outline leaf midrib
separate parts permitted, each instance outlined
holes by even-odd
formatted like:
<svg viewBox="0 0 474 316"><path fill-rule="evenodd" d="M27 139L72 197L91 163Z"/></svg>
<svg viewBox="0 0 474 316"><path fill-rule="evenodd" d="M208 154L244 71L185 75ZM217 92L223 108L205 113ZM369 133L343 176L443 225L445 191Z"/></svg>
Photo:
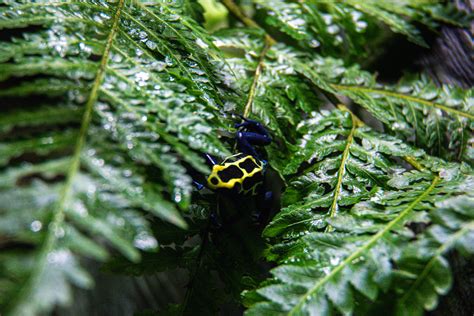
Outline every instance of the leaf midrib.
<svg viewBox="0 0 474 316"><path fill-rule="evenodd" d="M22 304L14 304L20 302L29 295L30 291L39 281L45 267L48 255L53 248L56 241L55 231L59 228L65 217L64 213L65 205L71 192L73 181L79 169L81 153L86 140L87 134L91 119L93 107L98 97L98 92L104 76L112 43L118 27L118 24L125 0L119 0L115 14L114 14L112 26L104 48L104 52L87 102L74 152L63 189L61 190L59 199L53 211L53 218L48 230L48 234L44 244L39 253L36 267L28 281L20 291L16 299L11 302L12 315L19 314L14 311Z"/></svg>
<svg viewBox="0 0 474 316"><path fill-rule="evenodd" d="M346 140L346 145L343 152L340 165L338 171L337 176L337 180L333 196L333 201L330 208L329 217L330 218L334 217L338 208L338 204L337 204L339 197L341 189L343 178L345 171L346 163L349 157L349 153L353 140L354 134L357 128L357 124L353 114L349 112L351 118L352 126L349 134ZM331 225L326 226L326 232L332 231L333 229Z"/></svg>
<svg viewBox="0 0 474 316"><path fill-rule="evenodd" d="M331 87L338 90L343 90L359 92L379 94L400 99L418 103L426 106L440 109L448 113L453 114L471 119L474 119L474 114L455 109L442 104L437 103L433 102L414 96L382 89L373 88L358 86L345 85L331 84Z"/></svg>

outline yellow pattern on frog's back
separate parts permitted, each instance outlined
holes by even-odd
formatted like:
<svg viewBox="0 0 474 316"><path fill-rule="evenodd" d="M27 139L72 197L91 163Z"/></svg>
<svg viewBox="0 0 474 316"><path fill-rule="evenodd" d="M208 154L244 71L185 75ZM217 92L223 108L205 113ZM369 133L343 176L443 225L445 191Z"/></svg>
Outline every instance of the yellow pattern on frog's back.
<svg viewBox="0 0 474 316"><path fill-rule="evenodd" d="M263 181L264 168L261 161L250 155L237 154L227 158L220 164L214 165L211 173L207 179L207 184L209 188L216 190L220 189L229 190L233 190L237 193L239 193L256 195L258 187ZM234 160L230 162L229 160Z"/></svg>

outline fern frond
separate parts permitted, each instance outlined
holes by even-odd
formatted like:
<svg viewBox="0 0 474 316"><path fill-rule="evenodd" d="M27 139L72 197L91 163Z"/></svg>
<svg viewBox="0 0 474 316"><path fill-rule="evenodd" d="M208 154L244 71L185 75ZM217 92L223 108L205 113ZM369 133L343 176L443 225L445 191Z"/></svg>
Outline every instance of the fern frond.
<svg viewBox="0 0 474 316"><path fill-rule="evenodd" d="M189 166L203 172L208 170L199 152L209 152L217 156L228 155L228 150L211 130L224 123L216 117L228 91L216 69L221 64L220 55L201 27L171 4L132 2L122 0L116 3L47 1L43 2L11 2L0 8L0 29L15 30L17 35L1 43L0 58L1 104L7 108L0 121L1 139L0 148L2 169L0 173L2 227L0 231L0 246L9 250L2 251L0 307L11 314L31 315L51 310L55 304L71 303L71 283L83 287L91 286L92 280L79 264L80 257L107 258L107 252L93 237L100 236L131 261L138 261L141 251L156 250L158 245L142 213L149 213L182 227L187 226L179 211L188 209L192 185L187 170Z"/></svg>
<svg viewBox="0 0 474 316"><path fill-rule="evenodd" d="M392 262L397 262L413 235L406 223L421 223L429 221L429 211L450 198L454 194L461 194L472 180L472 170L461 166L449 165L425 156L421 151L411 148L395 139L380 135L364 127L354 127L354 122L347 113L337 111L305 121L309 135L304 135L300 144L309 154L301 162L309 163L310 167L302 164L298 173L285 194L285 203L289 205L282 210L266 228L264 234L274 239L268 255L269 259L277 261L280 265L271 271L274 278L257 290L250 303L249 315L275 314L302 315L316 313L323 315L331 314L336 310L342 313L352 313L363 306L359 298L359 306L354 305L355 296L365 295L369 300L375 300L381 291L387 291L397 285L391 281L396 273ZM393 158L415 156L425 169L421 171L408 171ZM337 141L337 134L344 135L344 140ZM430 170L441 175L436 177ZM313 148L306 144L315 144Z"/></svg>
<svg viewBox="0 0 474 316"><path fill-rule="evenodd" d="M351 206L356 202L373 196L379 189L387 186L386 181L404 169L394 162L393 157L416 157L422 155L421 151L409 147L396 139L376 134L366 127L362 126L353 115L343 111L334 111L330 113L324 112L299 124L299 130L303 135L298 145L299 149L286 165L283 174L291 174L298 173L291 182L290 187L285 191L284 202L290 206L283 209L265 229L265 235L271 237L282 234L297 232L303 229L321 228L326 226L328 220L344 209ZM319 210L330 209L329 213L309 212L314 209Z"/></svg>
<svg viewBox="0 0 474 316"><path fill-rule="evenodd" d="M254 29L240 28L242 29L229 29L218 33L215 40L216 45L223 50L235 54L225 58L235 74L232 82L243 94L241 98L244 102L240 102L238 112L252 117L257 117L270 128L272 133L283 139L292 140L292 136L285 127L295 125L299 119L302 111L308 112L318 107L318 104L311 104L315 94L307 83L301 81L293 71L287 67L286 60L281 58L279 49L269 42L263 33ZM251 78L247 77L249 72L254 74ZM293 57L297 57L299 53L295 52Z"/></svg>
<svg viewBox="0 0 474 316"><path fill-rule="evenodd" d="M262 65L262 70L257 80L256 90L252 97L253 105L252 111L266 123L278 136L283 137L282 126L295 125L299 116L298 109L307 113L325 104L317 93L307 82L301 80L301 76L308 79L319 89L335 96L344 95L366 108L390 130L397 136L426 150L431 154L450 160L461 161L472 161L472 151L470 137L471 123L474 117L471 101L473 91L447 85L439 87L425 77L406 77L396 85L390 86L379 84L374 76L368 72L360 70L357 66L345 67L341 60L316 56L297 51L280 44L272 45L265 54L264 59L260 59L265 41L264 35L255 31L250 31L242 30L227 30L216 42L220 48L238 51L249 58L245 59L240 55L228 59L238 78L237 82L241 90L248 91L253 83L246 78L248 72L254 72L258 65ZM291 144L295 135L284 135ZM278 164L274 158L273 165L279 169Z"/></svg>
<svg viewBox="0 0 474 316"><path fill-rule="evenodd" d="M309 0L296 2L283 0L274 0L270 1L254 0L257 9L264 10L264 23L287 35L294 40L303 48L313 50L317 48L325 55L338 55L345 59L365 56L373 43L380 39L380 24L384 24L389 27L391 31L405 35L411 41L423 46L428 46L412 22L419 22L433 28L441 21L447 23L468 25L466 14L452 10L448 11L438 3L431 1L416 1L412 0L402 1L362 1L358 0L342 1L319 1Z"/></svg>
<svg viewBox="0 0 474 316"><path fill-rule="evenodd" d="M390 130L403 139L414 144L418 147L425 149L430 153L451 160L462 160L471 161L470 137L471 123L474 118L474 111L472 105L472 89L465 90L461 88L445 85L439 88L425 77L415 78L405 78L396 85L392 86L382 85L376 82L375 77L357 67L345 68L340 60L316 58L313 63L296 63L294 69L309 79L319 88L335 95L345 95L368 110Z"/></svg>
<svg viewBox="0 0 474 316"><path fill-rule="evenodd" d="M406 249L397 263L400 270L405 273L400 273L396 281L396 292L402 293L397 301L398 314L422 315L424 310L433 310L437 305L439 296L444 295L450 290L453 282L448 260L447 253L455 249L464 255L471 255L474 251L473 247L474 229L474 202L472 191L468 190L466 195L453 196L446 200L436 203L431 217L434 224L418 241ZM473 177L466 184L466 188L473 185Z"/></svg>

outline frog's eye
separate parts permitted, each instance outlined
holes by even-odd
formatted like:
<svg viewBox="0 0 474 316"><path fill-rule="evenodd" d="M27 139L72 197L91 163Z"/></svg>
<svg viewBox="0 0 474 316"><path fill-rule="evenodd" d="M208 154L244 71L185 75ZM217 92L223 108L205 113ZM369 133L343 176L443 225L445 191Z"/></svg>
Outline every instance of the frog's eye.
<svg viewBox="0 0 474 316"><path fill-rule="evenodd" d="M219 180L215 177L210 178L209 180L213 185L217 185L219 182Z"/></svg>

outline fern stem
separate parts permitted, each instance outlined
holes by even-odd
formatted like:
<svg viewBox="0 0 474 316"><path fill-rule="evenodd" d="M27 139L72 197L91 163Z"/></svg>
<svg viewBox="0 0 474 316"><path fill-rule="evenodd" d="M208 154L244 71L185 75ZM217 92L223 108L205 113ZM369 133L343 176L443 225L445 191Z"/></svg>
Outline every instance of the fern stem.
<svg viewBox="0 0 474 316"><path fill-rule="evenodd" d="M435 263L437 258L450 249L455 243L457 241L467 233L471 230L474 230L474 222L465 225L457 232L447 241L438 248L431 259L426 265L422 272L418 276L418 277L409 289L398 302L399 305L403 305L408 299L412 297L412 294L424 280L428 275L431 271Z"/></svg>
<svg viewBox="0 0 474 316"><path fill-rule="evenodd" d="M425 170L424 169L424 167L417 161L415 157L411 156L406 156L402 158L416 169L419 171Z"/></svg>
<svg viewBox="0 0 474 316"><path fill-rule="evenodd" d="M257 67L256 67L251 87L250 88L248 98L244 109L243 116L244 117L248 117L252 110L252 107L253 101L255 97L256 90L260 76L264 66L264 60L266 55L268 51L271 47L273 42L269 41L268 37L265 37L264 44L264 46L259 56Z"/></svg>
<svg viewBox="0 0 474 316"><path fill-rule="evenodd" d="M30 289L34 288L40 280L40 276L44 271L48 255L53 250L57 237L57 232L65 218L64 210L72 189L74 179L79 169L81 153L85 142L92 115L93 106L97 100L99 88L104 76L112 43L117 30L120 17L125 0L120 0L113 18L112 26L104 48L104 52L94 81L90 95L86 104L78 137L71 162L67 173L66 182L60 193L60 197L53 211L53 218L48 230L46 240L40 251L38 260L34 271L33 271L30 279L20 291L16 299L11 303L12 309L11 315L21 314L15 310L19 309L21 304L15 305L25 299L30 293Z"/></svg>
<svg viewBox="0 0 474 316"><path fill-rule="evenodd" d="M347 108L343 107L342 110L349 112L351 119L352 125L351 130L347 138L345 147L342 155L341 162L338 172L336 186L334 190L333 201L330 208L329 218L333 218L336 213L338 208L338 203L337 205L342 184L343 176L345 172L345 166L348 158L351 145L352 145L354 134L358 126L355 115L350 111ZM325 230L327 232L333 231L333 227L330 225L328 225Z"/></svg>
<svg viewBox="0 0 474 316"><path fill-rule="evenodd" d="M414 201L403 210L397 217L387 224L385 228L380 231L371 238L348 257L344 261L307 291L293 308L290 310L288 315L296 315L306 300L340 272L355 259L362 255L366 251L372 247L387 233L404 219L415 207L415 206L426 198L441 180L437 175L432 181L431 185Z"/></svg>
<svg viewBox="0 0 474 316"><path fill-rule="evenodd" d="M265 33L266 41L270 43L270 45L274 45L277 41L267 33L265 29L253 20L245 15L245 14L237 4L232 0L222 0L223 5L228 9L231 14L232 14L245 25L249 27L258 28L264 31Z"/></svg>
<svg viewBox="0 0 474 316"><path fill-rule="evenodd" d="M366 87L343 85L331 84L332 87L339 90L343 90L359 92L379 94L384 95L422 104L426 106L437 108L442 110L448 113L454 114L471 119L474 119L474 114L455 109L444 105L428 101L418 97L413 96L395 92L382 89L370 88Z"/></svg>
<svg viewBox="0 0 474 316"><path fill-rule="evenodd" d="M223 0L221 1L228 10L237 18L243 23L247 26L250 27L261 28L256 22L246 16L242 11L238 5L231 0Z"/></svg>

